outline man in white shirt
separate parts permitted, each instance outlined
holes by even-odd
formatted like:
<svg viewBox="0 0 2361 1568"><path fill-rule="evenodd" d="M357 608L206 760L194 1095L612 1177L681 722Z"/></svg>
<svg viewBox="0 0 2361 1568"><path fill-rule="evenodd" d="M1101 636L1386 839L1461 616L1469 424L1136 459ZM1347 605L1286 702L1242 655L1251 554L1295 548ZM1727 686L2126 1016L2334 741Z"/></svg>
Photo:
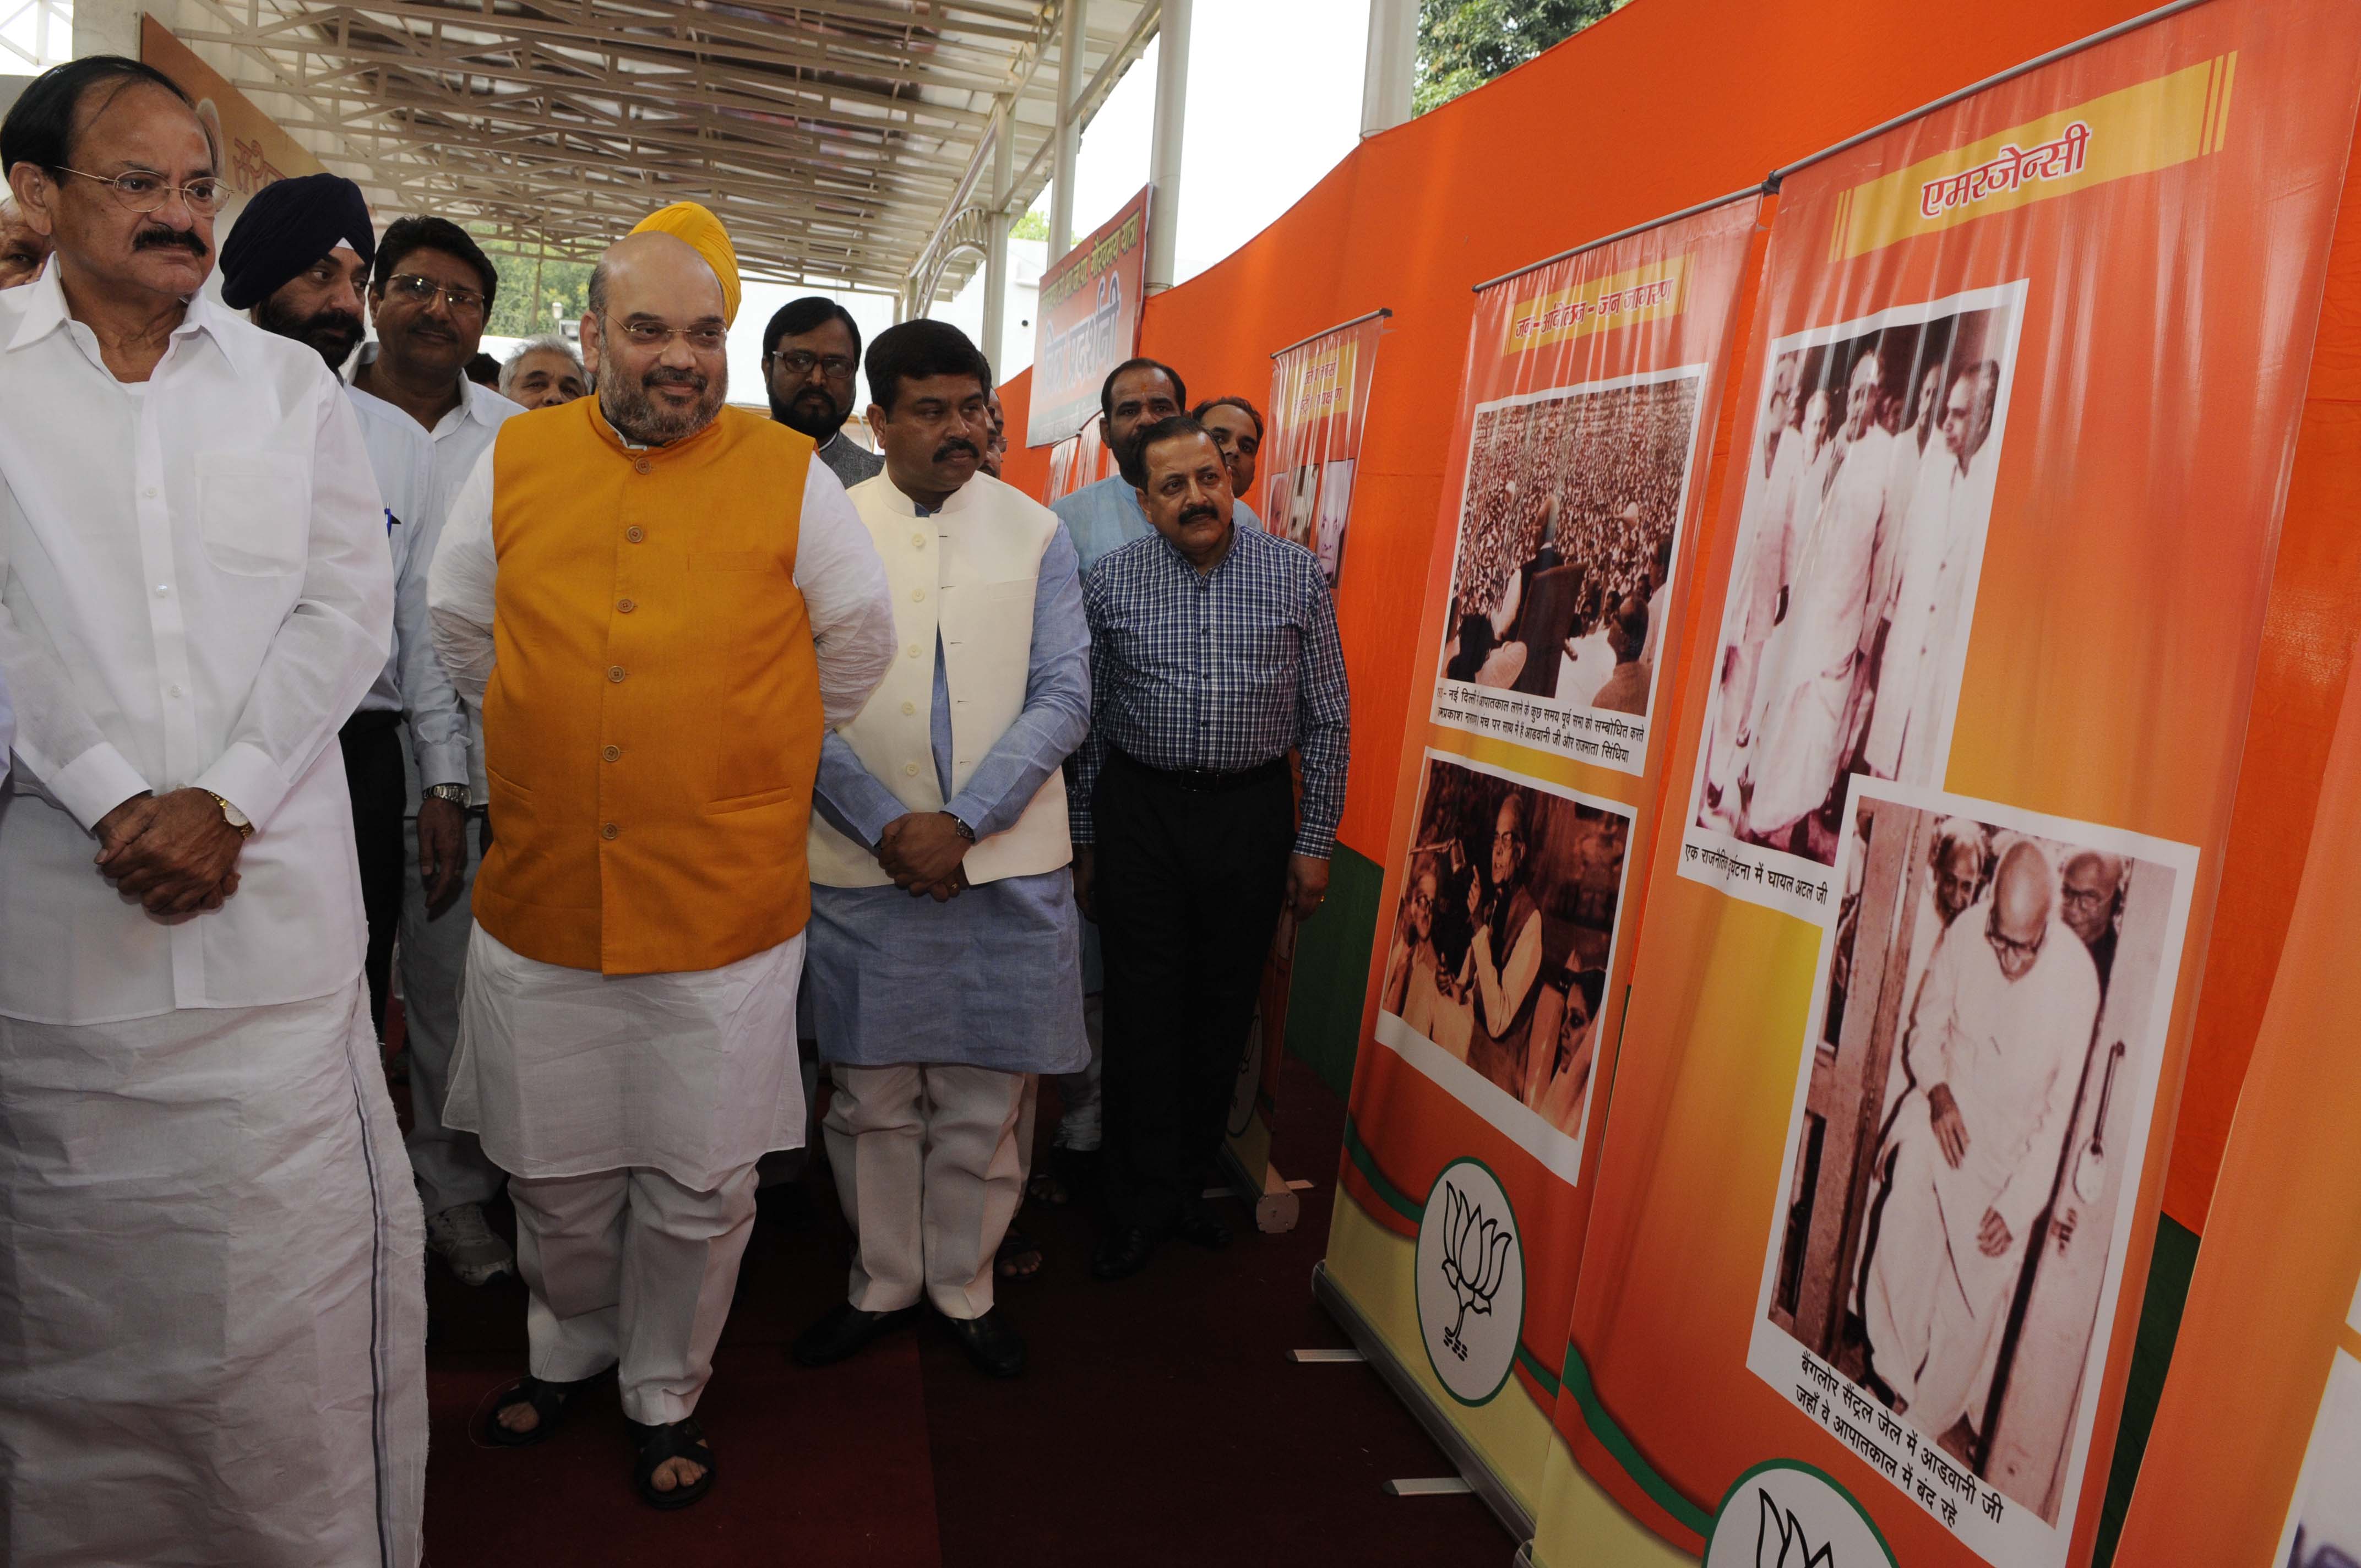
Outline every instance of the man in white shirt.
<svg viewBox="0 0 2361 1568"><path fill-rule="evenodd" d="M1863 1299L1873 1376L1922 1433L1958 1455L1970 1450L1953 1427L1981 1418L2036 1221L2049 1204L2099 1007L2099 983L2089 952L2058 915L2058 872L2037 845L2021 839L2003 853L1989 897L1961 913L1942 934L1911 1010L1906 1048L1912 1086L1895 1109L1877 1160L1876 1247L1864 1272Z"/></svg>
<svg viewBox="0 0 2361 1568"><path fill-rule="evenodd" d="M352 411L315 352L261 332L203 297L221 190L211 141L181 89L138 61L95 55L44 73L0 126L0 161L28 216L58 247L42 280L0 296L0 666L18 710L17 773L0 806L0 1553L14 1568L165 1562L261 1568L418 1562L425 1433L421 1215L407 1182L361 981L364 926L337 729L385 663L393 598L382 510Z"/></svg>
<svg viewBox="0 0 2361 1568"><path fill-rule="evenodd" d="M477 351L497 285L497 272L469 236L444 219L407 217L389 225L375 258L367 303L378 339L362 346L348 393L390 497L392 469L407 462L414 502L406 551L398 553L397 633L401 686L412 736L403 792L407 831L397 947L413 1116L406 1145L426 1213L428 1245L465 1284L482 1285L514 1272L513 1252L485 1223L482 1208L505 1180L473 1135L444 1122L472 919L469 820L485 821L480 719L461 702L434 649L427 610L428 576L453 499L505 422L524 411L463 374Z"/></svg>
<svg viewBox="0 0 2361 1568"><path fill-rule="evenodd" d="M551 334L531 339L519 346L502 365L499 385L500 394L528 410L561 404L588 395L588 378L577 350L562 335Z"/></svg>

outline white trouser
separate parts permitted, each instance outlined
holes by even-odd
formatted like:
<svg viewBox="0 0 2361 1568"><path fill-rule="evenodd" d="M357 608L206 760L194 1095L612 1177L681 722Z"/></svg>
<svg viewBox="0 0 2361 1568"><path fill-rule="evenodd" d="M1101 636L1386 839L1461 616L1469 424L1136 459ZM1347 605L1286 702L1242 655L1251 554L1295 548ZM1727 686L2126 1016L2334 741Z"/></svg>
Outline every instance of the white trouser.
<svg viewBox="0 0 2361 1568"><path fill-rule="evenodd" d="M518 1219L518 1260L529 1294L530 1372L548 1381L578 1381L618 1365L624 1414L642 1424L670 1423L690 1416L710 1375L712 1354L724 1326L754 1212L755 1168L750 1164L731 1172L714 1191L694 1191L651 1167L612 1170L578 1178L511 1178L510 1190Z"/></svg>
<svg viewBox="0 0 2361 1568"><path fill-rule="evenodd" d="M418 1562L427 1431L423 1231L379 1060L366 989L357 972L341 992L316 1000L239 1009L185 1009L146 1019L79 1027L0 1020L0 1563L16 1568L138 1564L142 1568L410 1568Z"/></svg>
<svg viewBox="0 0 2361 1568"><path fill-rule="evenodd" d="M1090 1048L1090 1060L1082 1069L1056 1076L1063 1109L1055 1142L1058 1146L1081 1152L1097 1151L1102 1142L1103 1009L1101 993L1092 992L1083 999L1084 1029Z"/></svg>
<svg viewBox="0 0 2361 1568"><path fill-rule="evenodd" d="M411 1069L412 1127L405 1141L425 1213L432 1216L462 1203L483 1203L497 1194L505 1175L486 1157L476 1135L443 1124L470 933L472 878L477 868L470 843L462 851L467 863L454 904L430 919L419 861L416 817L405 823L404 889L398 929L397 958ZM469 820L466 836L473 839L478 823Z"/></svg>
<svg viewBox="0 0 2361 1568"><path fill-rule="evenodd" d="M912 1064L876 1068L831 1066L835 1091L823 1125L841 1204L857 1238L848 1289L851 1305L870 1312L896 1310L917 1304L922 1293L948 1318L980 1318L993 1308L994 1254L1022 1196L1024 1177L1017 1139L1030 1075L968 1066Z"/></svg>

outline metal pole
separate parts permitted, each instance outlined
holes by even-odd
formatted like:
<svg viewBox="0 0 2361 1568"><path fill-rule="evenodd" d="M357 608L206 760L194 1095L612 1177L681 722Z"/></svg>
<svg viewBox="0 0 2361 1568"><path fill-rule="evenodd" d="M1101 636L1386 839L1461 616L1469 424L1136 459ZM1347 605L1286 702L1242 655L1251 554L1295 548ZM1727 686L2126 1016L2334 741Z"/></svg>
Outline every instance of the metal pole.
<svg viewBox="0 0 2361 1568"><path fill-rule="evenodd" d="M1087 0L1064 0L1060 15L1060 35L1057 117L1054 137L1053 186L1048 255L1052 261L1072 247L1073 191L1080 137L1075 105L1086 83L1085 33Z"/></svg>
<svg viewBox="0 0 2361 1568"><path fill-rule="evenodd" d="M1192 0L1163 0L1159 30L1159 51L1151 148L1151 196L1144 291L1150 295L1171 287L1175 280L1175 255L1181 203L1182 146L1187 95Z"/></svg>
<svg viewBox="0 0 2361 1568"><path fill-rule="evenodd" d="M1404 123L1412 117L1413 86L1417 40L1418 0L1370 0L1360 136L1366 137Z"/></svg>
<svg viewBox="0 0 2361 1568"><path fill-rule="evenodd" d="M1011 221L1006 210L1013 182L1013 104L1004 104L994 130L994 141L988 239L984 274L985 296L983 317L983 353L997 373L1001 364L1008 278L1008 247Z"/></svg>

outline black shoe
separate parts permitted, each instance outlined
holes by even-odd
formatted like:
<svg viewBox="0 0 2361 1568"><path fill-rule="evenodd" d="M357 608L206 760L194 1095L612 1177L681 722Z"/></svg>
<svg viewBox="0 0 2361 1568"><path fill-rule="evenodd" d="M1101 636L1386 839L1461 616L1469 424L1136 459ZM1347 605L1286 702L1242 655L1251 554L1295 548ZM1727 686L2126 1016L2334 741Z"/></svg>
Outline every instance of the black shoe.
<svg viewBox="0 0 2361 1568"><path fill-rule="evenodd" d="M1127 1277L1138 1272L1148 1262L1157 1245L1155 1236L1140 1227L1125 1226L1112 1230L1104 1236L1094 1252L1091 1266L1092 1274L1100 1279L1112 1280Z"/></svg>
<svg viewBox="0 0 2361 1568"><path fill-rule="evenodd" d="M990 1310L977 1319L946 1319L954 1336L973 1365L987 1376L999 1378L1014 1378L1025 1370L1027 1359L1027 1343L994 1310Z"/></svg>
<svg viewBox="0 0 2361 1568"><path fill-rule="evenodd" d="M847 1359L884 1335L911 1326L917 1320L919 1309L913 1307L882 1313L865 1311L841 1302L792 1343L789 1354L796 1364L809 1367L822 1366Z"/></svg>
<svg viewBox="0 0 2361 1568"><path fill-rule="evenodd" d="M1183 1218L1175 1225L1175 1234L1195 1245L1213 1251L1225 1249L1232 1238L1231 1231L1209 1212L1199 1212Z"/></svg>

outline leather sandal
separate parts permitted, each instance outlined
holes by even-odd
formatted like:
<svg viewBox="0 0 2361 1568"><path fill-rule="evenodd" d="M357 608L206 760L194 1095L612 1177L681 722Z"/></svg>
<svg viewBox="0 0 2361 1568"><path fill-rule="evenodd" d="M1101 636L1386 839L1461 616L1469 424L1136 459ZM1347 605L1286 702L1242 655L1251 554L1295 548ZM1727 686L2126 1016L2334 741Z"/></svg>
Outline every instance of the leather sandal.
<svg viewBox="0 0 2361 1568"><path fill-rule="evenodd" d="M710 1489L718 1475L712 1452L697 1421L693 1417L673 1423L644 1424L625 1420L634 1453L634 1484L642 1500L660 1510L682 1509L702 1499ZM653 1486L654 1472L672 1459L686 1459L703 1467L704 1474L695 1482L665 1491Z"/></svg>
<svg viewBox="0 0 2361 1568"><path fill-rule="evenodd" d="M527 1376L501 1393L485 1420L481 1437L493 1446L521 1448L541 1442L555 1433L578 1396L607 1375L603 1373L574 1382L555 1382ZM531 1430L517 1431L503 1425L499 1418L504 1411L521 1405L530 1405L539 1419Z"/></svg>

